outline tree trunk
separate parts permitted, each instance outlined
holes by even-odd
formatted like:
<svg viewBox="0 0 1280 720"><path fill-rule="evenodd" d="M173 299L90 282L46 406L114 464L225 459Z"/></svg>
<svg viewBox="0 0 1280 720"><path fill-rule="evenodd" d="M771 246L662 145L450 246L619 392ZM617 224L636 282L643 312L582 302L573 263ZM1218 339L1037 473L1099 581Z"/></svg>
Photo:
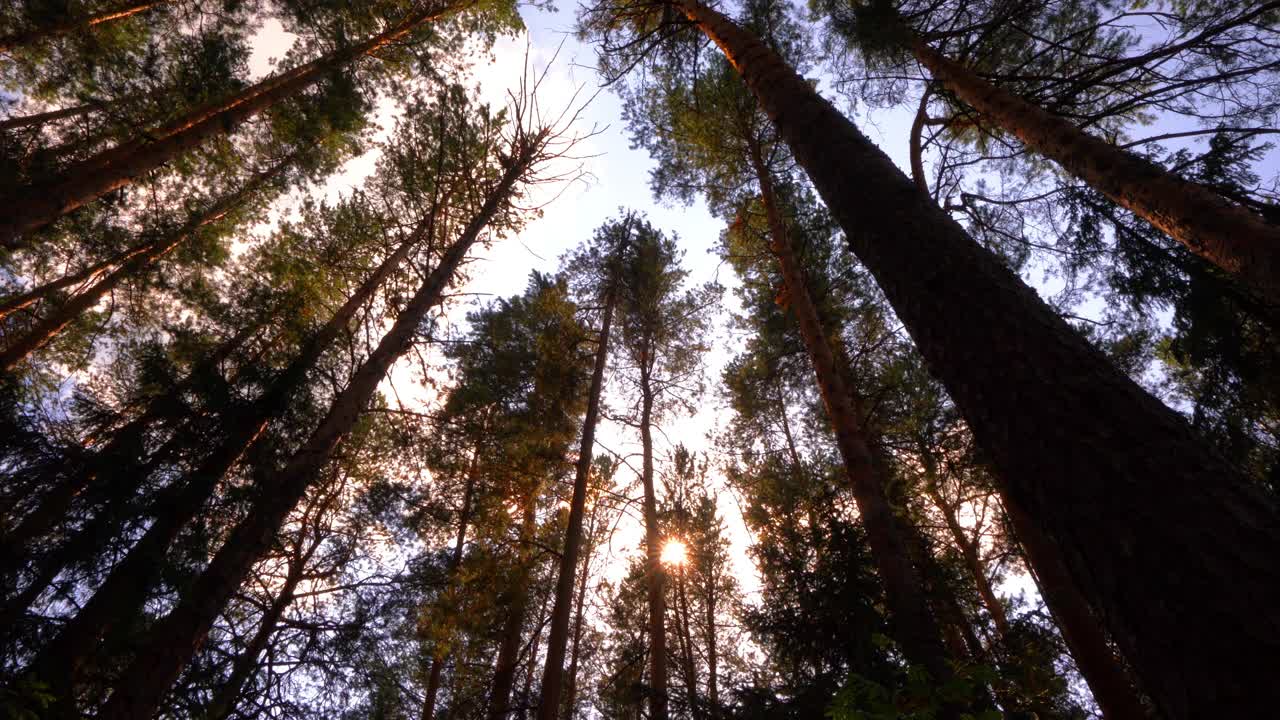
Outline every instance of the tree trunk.
<svg viewBox="0 0 1280 720"><path fill-rule="evenodd" d="M1005 608L995 593L986 572L985 564L981 560L977 539L971 540L959 522L954 507L945 501L935 483L935 479L931 476L927 481L925 492L943 515L953 540L963 559L973 579L980 598L991 618L997 634L1003 641L1009 639L1009 622Z"/></svg>
<svg viewBox="0 0 1280 720"><path fill-rule="evenodd" d="M465 547L466 533L471 513L475 475L479 457L479 442L474 448L466 475L463 504L459 514L459 526L454 548L446 567L447 591L451 591L456 582L457 572L462 560ZM433 653L426 692L421 713L422 720L433 720L441 675L446 657L443 653Z"/></svg>
<svg viewBox="0 0 1280 720"><path fill-rule="evenodd" d="M703 706L698 697L696 667L693 654L693 642L690 627L690 610L685 585L685 570L683 566L676 574L677 626L679 636L681 656L688 708L692 720L700 720L704 717Z"/></svg>
<svg viewBox="0 0 1280 720"><path fill-rule="evenodd" d="M261 326L255 323L246 326L211 354L201 359L184 380L171 390L151 399L144 411L114 432L107 443L92 453L83 466L74 468L43 497L35 508L25 516L16 528L0 538L0 557L6 569L13 567L11 561L24 551L31 542L49 532L60 521L64 519L73 502L102 472L129 466L145 456L145 435L154 423L182 407L179 397L188 390L205 371L214 368L242 346ZM139 487L150 473L135 472L132 484Z"/></svg>
<svg viewBox="0 0 1280 720"><path fill-rule="evenodd" d="M944 86L964 102L1039 153L1187 247L1191 251L1233 276L1271 307L1280 307L1280 226L1269 224L1261 217L1204 186L1182 179L1154 163L1080 130L1070 122L986 81L975 73L937 52L919 37L912 34L911 49L919 62Z"/></svg>
<svg viewBox="0 0 1280 720"><path fill-rule="evenodd" d="M59 677L74 684L80 668L112 626L132 617L142 605L150 589L160 575L168 549L186 524L197 515L223 478L263 432L271 420L285 410L294 392L303 384L311 367L409 252L428 232L431 222L425 222L391 254L312 338L265 392L246 411L230 415L224 423L230 432L193 472L174 482L164 491L156 520L78 613L38 655L27 670L45 678Z"/></svg>
<svg viewBox="0 0 1280 720"><path fill-rule="evenodd" d="M926 593L886 494L884 484L878 473L853 392L836 357L821 318L808 292L808 284L777 201L770 173L757 147L753 148L752 159L768 220L771 250L779 262L787 304L795 317L844 463L850 489L857 504L875 562L885 589L886 602L897 639L912 662L927 670L936 680L945 681L951 674L942 633L929 608Z"/></svg>
<svg viewBox="0 0 1280 720"><path fill-rule="evenodd" d="M56 121L88 114L94 111L99 110L112 103L88 102L83 104L66 108L22 116L10 117L0 121L0 131L11 131L31 127L37 127Z"/></svg>
<svg viewBox="0 0 1280 720"><path fill-rule="evenodd" d="M203 144L215 136L228 133L244 121L320 81L331 72L403 38L414 30L446 13L469 4L471 0L460 0L452 5L431 5L411 14L389 29L371 38L260 82L222 101L199 108L165 125L74 165L53 181L33 186L0 204L15 209L0 225L0 247L15 249L24 246L24 236L111 191L129 184L137 177L160 167L174 158Z"/></svg>
<svg viewBox="0 0 1280 720"><path fill-rule="evenodd" d="M1051 545L1030 520L1011 502L1005 502L1005 508L1016 538L1023 550L1041 595L1049 609L1078 668L1106 720L1146 720L1149 715L1136 690L1108 642L1102 627L1075 586Z"/></svg>
<svg viewBox="0 0 1280 720"><path fill-rule="evenodd" d="M105 23L130 17L166 3L171 0L133 0L96 13L64 20L27 31L0 37L0 52L7 52L79 31L84 31Z"/></svg>
<svg viewBox="0 0 1280 720"><path fill-rule="evenodd" d="M582 571L578 583L576 606L572 635L572 650L565 696L566 720L574 720L578 686L578 674L580 663L580 645L584 629L585 601L587 586L590 575L590 566L594 545L599 505L598 502L592 506L592 513L583 545Z"/></svg>
<svg viewBox="0 0 1280 720"><path fill-rule="evenodd" d="M293 595L302 578L306 563L291 563L288 575L278 595L264 613L253 637L242 652L235 659L232 673L226 682L220 686L206 711L207 720L228 720L234 711L246 684L258 668L258 661L284 613L293 600Z"/></svg>
<svg viewBox="0 0 1280 720"><path fill-rule="evenodd" d="M129 668L125 670L98 717L102 720L151 717L167 691L203 643L213 622L258 559L267 550L289 513L302 498L343 437L351 430L394 361L407 351L420 324L431 308L440 303L468 251L511 195L517 182L533 161L538 148L534 144L523 146L456 242L446 252L343 391L334 400L324 420L278 474L260 484L260 493L246 517L237 524L208 566L170 613L157 622Z"/></svg>
<svg viewBox="0 0 1280 720"><path fill-rule="evenodd" d="M651 385L651 372L654 350L650 341L641 373L642 406L640 420L642 447L642 481L644 494L643 509L645 527L646 579L648 606L649 658L649 717L653 720L666 720L668 716L667 648L665 626L666 604L665 590L666 574L661 562L662 538L658 520L656 495L654 485L654 467L652 429L652 415L654 395Z"/></svg>
<svg viewBox="0 0 1280 720"><path fill-rule="evenodd" d="M152 241L137 245L91 265L80 271L49 282L22 293L14 295L0 303L0 319L49 297L55 293L98 277L110 268L120 266L151 249L157 242Z"/></svg>
<svg viewBox="0 0 1280 720"><path fill-rule="evenodd" d="M221 219L250 200L264 186L288 167L292 161L291 157L252 177L241 189L222 198L169 234L148 243L144 243L126 252L127 260L113 271L68 301L19 337L0 355L0 371L10 371L20 362L52 340L77 318L94 307L109 293L125 281L139 275L190 238L202 228Z"/></svg>
<svg viewBox="0 0 1280 720"><path fill-rule="evenodd" d="M710 716L713 720L719 720L721 716L718 682L718 643L716 610L717 606L716 599L717 595L716 580L714 575L707 579L708 585L705 601L705 611L708 676L707 682Z"/></svg>
<svg viewBox="0 0 1280 720"><path fill-rule="evenodd" d="M770 49L722 15L695 0L677 0L681 10L722 48L773 121L845 232L851 248L873 276L992 461L1006 492L1058 552L1074 584L1097 610L1166 718L1267 716L1280 701L1280 689L1263 659L1280 655L1280 565L1280 508L1193 434L1185 420L1145 392L1079 336L1012 273L915 187L890 160Z"/></svg>
<svg viewBox="0 0 1280 720"><path fill-rule="evenodd" d="M582 432L564 547L560 557L555 597L548 640L548 648L542 683L542 693L536 716L538 720L556 720L561 701L564 667L575 576L582 537L586 498L593 455L596 425L599 417L604 373L608 358L609 336L618 291L616 278L611 278L605 298L597 349Z"/></svg>
<svg viewBox="0 0 1280 720"><path fill-rule="evenodd" d="M528 610L530 566L536 525L536 501L532 492L525 502L520 535L521 548L514 585L515 593L508 607L502 633L502 639L495 667L494 678L487 711L487 720L504 720L509 712L511 695L518 663L522 631Z"/></svg>

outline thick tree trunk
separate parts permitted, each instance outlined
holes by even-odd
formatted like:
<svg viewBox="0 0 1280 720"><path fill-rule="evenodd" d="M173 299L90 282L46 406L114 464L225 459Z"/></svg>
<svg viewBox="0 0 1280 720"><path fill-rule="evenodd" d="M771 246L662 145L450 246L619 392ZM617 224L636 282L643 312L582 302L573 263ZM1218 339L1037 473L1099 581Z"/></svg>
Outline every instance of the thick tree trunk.
<svg viewBox="0 0 1280 720"><path fill-rule="evenodd" d="M42 678L57 678L73 684L82 665L111 627L132 617L141 606L163 568L166 553L185 525L196 516L224 477L262 433L272 419L284 410L294 392L304 383L307 373L336 337L421 239L428 235L429 220L389 256L312 338L289 366L248 410L229 416L224 424L230 432L192 473L174 482L164 493L156 520L78 613L29 665L28 672Z"/></svg>
<svg viewBox="0 0 1280 720"><path fill-rule="evenodd" d="M1048 541L1032 522L1012 502L1005 502L1005 508L1016 538L1023 549L1037 585L1079 670L1106 720L1146 720L1149 715L1134 686L1112 649L1098 618L1091 611Z"/></svg>
<svg viewBox="0 0 1280 720"><path fill-rule="evenodd" d="M446 568L447 588L446 592L451 591L456 582L457 573L463 557L467 530L470 519L476 470L480 452L478 442L467 468L462 508L459 513L459 525L455 544ZM422 720L433 720L441 676L447 656L443 653L433 653L421 715Z"/></svg>
<svg viewBox="0 0 1280 720"><path fill-rule="evenodd" d="M1101 617L1167 718L1267 716L1280 702L1280 688L1263 659L1280 654L1280 508L1207 446L1180 417L1141 389L1092 348L993 255L976 244L859 131L774 52L719 13L695 0L678 0L680 9L721 47L774 122L846 234L850 246L874 277L996 467L1008 498L1019 504L1059 554L1073 581Z"/></svg>
<svg viewBox="0 0 1280 720"><path fill-rule="evenodd" d="M795 316L845 467L850 489L857 504L875 562L885 589L886 601L896 637L910 661L926 669L938 680L946 680L951 674L942 633L928 606L928 598L917 570L911 563L909 550L878 473L856 401L841 363L837 362L827 331L809 294L807 280L796 253L786 222L778 206L770 172L757 148L752 158L768 221L772 251L779 262L787 305Z"/></svg>
<svg viewBox="0 0 1280 720"><path fill-rule="evenodd" d="M228 133L246 120L320 81L332 71L365 56L371 55L445 13L465 6L471 0L461 0L452 4L429 3L428 7L414 12L386 31L364 41L260 82L222 101L197 109L161 127L152 129L135 139L100 153L71 167L58 179L28 188L0 204L15 209L0 224L0 247L14 249L24 246L24 236L107 193L131 183L138 177L203 144L215 136Z"/></svg>
<svg viewBox="0 0 1280 720"><path fill-rule="evenodd" d="M646 564L646 581L648 605L649 663L649 717L653 720L666 720L668 712L667 651L665 620L666 612L666 573L661 563L662 538L658 519L655 486L652 429L652 413L654 400L650 372L654 349L649 342L646 364L641 369L641 383L642 403L640 421L642 448L642 482L644 495L643 510L645 530Z"/></svg>
<svg viewBox="0 0 1280 720"><path fill-rule="evenodd" d="M521 548L514 585L515 591L507 609L487 712L487 720L505 720L510 709L510 702L519 657L521 637L529 602L529 581L531 569L533 543L536 529L536 504L532 493L525 503L520 534Z"/></svg>
<svg viewBox="0 0 1280 720"><path fill-rule="evenodd" d="M606 294L593 372L589 389L587 410L584 419L564 547L560 560L542 684L542 693L536 717L540 720L556 720L560 709L570 614L572 610L574 581L578 563L582 538L586 498L594 449L594 437L600 410L604 373L608 358L609 338L617 295L616 278L612 278Z"/></svg>
<svg viewBox="0 0 1280 720"><path fill-rule="evenodd" d="M1271 225L1258 215L1203 186L1182 179L1154 163L1089 134L1065 120L990 83L967 68L947 58L913 34L910 47L918 61L927 68L935 79L974 109L1025 143L1029 148L1050 159L1120 205L1137 214L1193 252L1232 275L1270 306L1280 308L1280 226Z"/></svg>
<svg viewBox="0 0 1280 720"><path fill-rule="evenodd" d="M129 668L125 670L98 717L103 720L150 717L169 688L198 650L222 608L269 546L291 510L300 501L340 441L349 433L394 361L407 351L419 326L431 308L440 303L468 251L511 195L517 182L533 161L534 146L526 146L509 166L456 242L449 248L346 387L333 402L322 423L277 475L260 484L260 493L246 517L233 529L206 569L170 613L157 622Z"/></svg>
<svg viewBox="0 0 1280 720"><path fill-rule="evenodd" d="M164 4L171 0L135 0L119 4L111 8L87 15L69 18L58 22L0 38L0 52L6 52L49 40L61 36L90 29L96 26L133 16Z"/></svg>

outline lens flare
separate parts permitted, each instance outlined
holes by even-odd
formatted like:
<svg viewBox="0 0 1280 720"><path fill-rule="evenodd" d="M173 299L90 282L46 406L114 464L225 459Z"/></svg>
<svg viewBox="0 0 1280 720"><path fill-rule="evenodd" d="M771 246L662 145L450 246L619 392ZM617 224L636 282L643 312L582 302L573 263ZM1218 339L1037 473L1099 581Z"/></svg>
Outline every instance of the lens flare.
<svg viewBox="0 0 1280 720"><path fill-rule="evenodd" d="M667 541L664 545L660 555L660 559L663 564L674 566L680 566L686 564L688 560L687 549L686 544L679 540L673 539Z"/></svg>

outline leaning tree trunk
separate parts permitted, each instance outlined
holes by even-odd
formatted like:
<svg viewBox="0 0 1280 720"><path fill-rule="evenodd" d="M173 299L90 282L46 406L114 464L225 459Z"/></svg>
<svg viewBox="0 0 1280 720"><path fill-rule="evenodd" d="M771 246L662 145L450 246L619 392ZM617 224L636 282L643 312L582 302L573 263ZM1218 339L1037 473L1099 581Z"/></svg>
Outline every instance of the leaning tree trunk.
<svg viewBox="0 0 1280 720"><path fill-rule="evenodd" d="M11 568L15 559L26 550L28 545L50 531L63 519L77 497L101 474L137 461L144 456L146 434L154 424L184 407L180 399L207 372L238 350L261 327L257 322L244 327L209 355L200 359L193 370L176 386L150 400L140 414L116 430L101 448L90 450L91 454L82 465L74 467L42 497L38 503L13 530L0 537L0 568ZM142 484L150 473L134 472L131 485L135 487Z"/></svg>
<svg viewBox="0 0 1280 720"><path fill-rule="evenodd" d="M255 563L269 547L291 510L302 498L341 440L351 431L394 361L409 349L417 329L431 308L438 305L471 247L513 193L517 181L529 168L540 148L536 142L523 145L456 242L452 244L343 391L337 395L323 421L280 472L259 485L259 495L245 518L237 524L207 567L170 613L156 623L131 664L122 674L98 717L105 720L148 717L154 714L162 698L203 643L213 622Z"/></svg>
<svg viewBox="0 0 1280 720"><path fill-rule="evenodd" d="M1072 582L1067 571L1041 532L1012 502L1005 502L1005 508L1016 539L1022 547L1038 588L1055 621L1071 655L1106 720L1146 720L1149 715L1136 690L1111 647L1100 624Z"/></svg>
<svg viewBox="0 0 1280 720"><path fill-rule="evenodd" d="M1076 333L991 253L977 244L803 78L758 39L697 0L678 0L678 8L723 50L770 117L845 232L852 250L869 270L993 462L1007 497L1021 506L1059 554L1075 585L1098 611L1166 718L1268 716L1280 702L1280 690L1267 663L1255 660L1280 654L1280 507L1197 437L1185 420L1144 391Z"/></svg>
<svg viewBox="0 0 1280 720"><path fill-rule="evenodd" d="M223 424L230 430L225 438L207 454L202 464L164 490L157 518L89 600L51 643L47 644L30 664L27 673L41 679L74 685L82 665L111 627L132 617L144 602L147 594L161 573L166 552L188 522L198 514L219 483L267 427L271 420L283 412L315 363L361 308L423 237L428 236L432 222L427 220L387 258L315 335L276 380L246 411L230 414Z"/></svg>
<svg viewBox="0 0 1280 720"><path fill-rule="evenodd" d="M124 262L92 285L74 296L11 343L0 355L0 371L9 371L31 354L51 341L75 320L98 304L108 294L125 281L140 275L192 237L201 229L221 219L253 198L256 193L288 167L292 160L291 156L266 170L256 174L240 189L220 199L169 234L147 243L143 243L123 253ZM23 295L46 294L47 285ZM24 296L5 302L6 308Z"/></svg>
<svg viewBox="0 0 1280 720"><path fill-rule="evenodd" d="M665 624L666 608L666 574L661 561L661 534L659 526L655 488L652 428L652 417L654 398L651 375L654 352L652 339L645 339L646 349L641 370L641 384L642 402L640 421L642 448L642 482L644 495L643 510L645 530L646 564L646 582L648 606L649 664L649 719L666 720L668 715L667 640Z"/></svg>
<svg viewBox="0 0 1280 720"><path fill-rule="evenodd" d="M771 250L778 261L783 279L786 302L795 317L844 463L849 486L857 504L876 566L883 583L891 623L908 659L929 671L936 680L945 681L951 674L943 634L928 605L928 596L895 516L876 466L853 392L834 353L828 333L809 294L807 280L798 259L787 225L778 206L771 176L757 147L752 147L752 160L768 221Z"/></svg>
<svg viewBox="0 0 1280 720"><path fill-rule="evenodd" d="M205 717L209 720L228 720L235 710L245 685L258 669L259 658L267 646L285 612L294 599L294 593L303 576L304 562L291 563L288 574L278 594L264 612L253 637L234 661L231 675L217 690L205 711Z"/></svg>
<svg viewBox="0 0 1280 720"><path fill-rule="evenodd" d="M605 367L607 363L610 331L617 297L617 280L612 278L604 300L604 308L583 428L563 552L561 553L540 700L536 717L540 720L556 720L560 708L570 615L572 611L574 581L582 537L586 498L593 454L596 425L599 417Z"/></svg>
<svg viewBox="0 0 1280 720"><path fill-rule="evenodd" d="M0 247L14 249L24 246L24 236L111 191L132 183L138 176L156 169L184 153L200 146L216 136L228 133L244 121L282 101L287 100L341 68L364 56L372 55L427 23L470 2L441 0L442 4L433 3L409 15L386 31L364 41L265 80L219 102L201 107L161 127L148 130L138 137L74 165L53 181L33 186L0 203L14 210L0 224Z"/></svg>
<svg viewBox="0 0 1280 720"><path fill-rule="evenodd" d="M60 22L53 23L22 32L0 37L0 52L7 52L20 48L47 41L56 37L88 30L96 26L130 17L167 3L172 0L136 0L117 5L111 8L87 15L69 18Z"/></svg>
<svg viewBox="0 0 1280 720"><path fill-rule="evenodd" d="M598 520L599 502L592 505L592 515L585 538L582 555L582 573L578 580L576 607L571 638L572 649L565 695L566 720L574 720L579 685L578 680L579 675L581 642L585 626L585 603Z"/></svg>
<svg viewBox="0 0 1280 720"><path fill-rule="evenodd" d="M1091 135L1067 121L991 83L933 49L918 36L912 35L911 50L937 81L970 106L1040 154L1052 160L1118 204L1138 215L1201 257L1226 271L1272 307L1280 307L1280 226L1269 224L1262 217L1203 186L1183 179L1148 160Z"/></svg>
<svg viewBox="0 0 1280 720"><path fill-rule="evenodd" d="M11 296L0 303L0 319L32 305L44 299L49 298L55 293L98 277L110 268L120 266L151 249L156 242L145 242L89 266L80 271L49 282L22 293Z"/></svg>
<svg viewBox="0 0 1280 720"><path fill-rule="evenodd" d="M0 121L0 131L10 131L33 127L40 127L48 123L89 114L115 103L93 102L88 102L83 104L60 109L20 116L10 117Z"/></svg>

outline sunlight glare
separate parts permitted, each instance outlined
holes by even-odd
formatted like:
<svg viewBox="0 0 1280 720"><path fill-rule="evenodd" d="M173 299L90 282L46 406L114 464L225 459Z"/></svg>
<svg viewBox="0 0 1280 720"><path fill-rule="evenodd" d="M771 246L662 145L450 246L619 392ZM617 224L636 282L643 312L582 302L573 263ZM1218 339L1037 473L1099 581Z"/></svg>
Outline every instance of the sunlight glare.
<svg viewBox="0 0 1280 720"><path fill-rule="evenodd" d="M667 541L664 545L661 552L660 559L663 564L674 566L681 566L687 563L688 558L686 545L682 541L675 539Z"/></svg>

